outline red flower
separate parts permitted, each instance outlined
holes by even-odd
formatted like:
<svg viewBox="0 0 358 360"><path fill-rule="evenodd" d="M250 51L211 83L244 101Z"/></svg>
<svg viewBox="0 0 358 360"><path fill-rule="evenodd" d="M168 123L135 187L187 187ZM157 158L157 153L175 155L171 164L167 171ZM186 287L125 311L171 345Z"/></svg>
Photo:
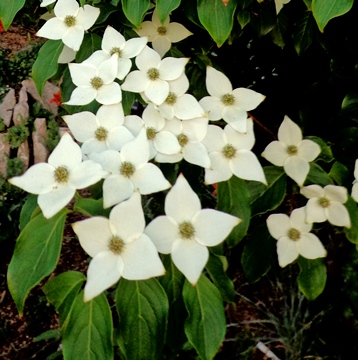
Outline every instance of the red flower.
<svg viewBox="0 0 358 360"><path fill-rule="evenodd" d="M50 101L50 103L56 103L57 106L60 106L62 102L61 95L60 91L57 91L59 92L53 94L53 98Z"/></svg>
<svg viewBox="0 0 358 360"><path fill-rule="evenodd" d="M0 33L4 32L5 31L2 23L0 19Z"/></svg>

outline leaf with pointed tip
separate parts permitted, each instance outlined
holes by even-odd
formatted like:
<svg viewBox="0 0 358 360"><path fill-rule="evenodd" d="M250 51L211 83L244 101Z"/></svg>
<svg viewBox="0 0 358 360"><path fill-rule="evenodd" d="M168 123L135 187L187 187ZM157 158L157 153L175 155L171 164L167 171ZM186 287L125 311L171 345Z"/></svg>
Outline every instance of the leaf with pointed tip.
<svg viewBox="0 0 358 360"><path fill-rule="evenodd" d="M10 1L0 1L0 20L2 23L4 27L5 31L7 31L13 20L18 11L25 5L25 0L12 0Z"/></svg>
<svg viewBox="0 0 358 360"><path fill-rule="evenodd" d="M351 222L351 228L344 228L344 231L349 241L355 244L358 244L358 208L357 204L350 195L349 197L348 195L348 201L344 204L348 210Z"/></svg>
<svg viewBox="0 0 358 360"><path fill-rule="evenodd" d="M179 7L181 0L157 0L156 3L156 11L160 21L161 21L162 24L168 17L170 13L174 10Z"/></svg>
<svg viewBox="0 0 358 360"><path fill-rule="evenodd" d="M140 27L143 20L144 16L151 5L150 0L122 0L122 8L124 13L126 17L134 26L138 28Z"/></svg>
<svg viewBox="0 0 358 360"><path fill-rule="evenodd" d="M315 29L317 29L313 16L311 11L306 11L296 23L294 29L293 38L295 49L298 55L301 55L312 43Z"/></svg>

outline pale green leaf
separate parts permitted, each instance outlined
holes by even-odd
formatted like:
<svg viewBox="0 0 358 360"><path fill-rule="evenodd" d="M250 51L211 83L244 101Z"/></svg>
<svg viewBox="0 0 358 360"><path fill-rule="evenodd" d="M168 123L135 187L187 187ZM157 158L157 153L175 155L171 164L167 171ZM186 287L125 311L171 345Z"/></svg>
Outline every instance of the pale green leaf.
<svg viewBox="0 0 358 360"><path fill-rule="evenodd" d="M224 339L226 331L226 324L225 313L222 299L219 290L202 274L197 283L194 287L187 281L185 281L183 292L184 302L189 315L185 323L185 332L189 341L196 350L200 358L204 360L213 359L218 351L221 344Z"/></svg>
<svg viewBox="0 0 358 360"><path fill-rule="evenodd" d="M124 13L126 17L135 27L139 28L147 11L150 7L150 0L122 0L122 8Z"/></svg>
<svg viewBox="0 0 358 360"><path fill-rule="evenodd" d="M39 284L42 279L50 274L56 268L60 253L63 233L67 210L63 209L50 219L45 219L43 215L39 214L28 223L20 234L17 240L13 256L9 265L7 277L8 281L8 287L20 314L22 314L26 297L31 289L35 286Z"/></svg>
<svg viewBox="0 0 358 360"><path fill-rule="evenodd" d="M56 74L58 67L58 59L62 51L64 45L61 40L47 40L41 48L39 52L36 60L33 65L32 70L32 77L36 85L37 90L41 96L41 94L46 81Z"/></svg>
<svg viewBox="0 0 358 360"><path fill-rule="evenodd" d="M313 15L321 32L322 32L329 21L333 18L343 15L349 11L353 7L354 0L312 0L312 9Z"/></svg>
<svg viewBox="0 0 358 360"><path fill-rule="evenodd" d="M224 42L228 39L233 27L233 20L235 11L237 4L237 0L230 0L226 6L224 4L222 0L198 0L198 15L201 23L205 28L216 43L218 47L222 46Z"/></svg>
<svg viewBox="0 0 358 360"><path fill-rule="evenodd" d="M116 293L116 303L117 309L120 319L119 338L118 340L121 350L125 355L127 359L133 360L148 359L160 359L164 345L169 305L167 297L165 292L158 280L154 278L146 280L136 281L130 281L122 278L119 283Z"/></svg>

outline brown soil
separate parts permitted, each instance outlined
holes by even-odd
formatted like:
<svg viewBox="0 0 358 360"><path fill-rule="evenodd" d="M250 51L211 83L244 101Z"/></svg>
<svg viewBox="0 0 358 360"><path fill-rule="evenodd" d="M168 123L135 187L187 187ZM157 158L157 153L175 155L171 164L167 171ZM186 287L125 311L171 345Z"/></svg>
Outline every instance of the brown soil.
<svg viewBox="0 0 358 360"><path fill-rule="evenodd" d="M11 54L25 48L29 43L38 39L35 34L37 32L31 29L26 29L20 25L12 24L9 29L5 32L0 33L0 49L10 51L10 55Z"/></svg>

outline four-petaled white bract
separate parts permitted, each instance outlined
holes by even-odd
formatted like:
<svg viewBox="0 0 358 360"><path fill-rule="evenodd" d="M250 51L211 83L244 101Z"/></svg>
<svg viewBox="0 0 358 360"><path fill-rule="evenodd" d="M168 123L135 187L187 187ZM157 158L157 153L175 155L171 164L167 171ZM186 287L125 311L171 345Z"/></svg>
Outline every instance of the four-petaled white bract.
<svg viewBox="0 0 358 360"><path fill-rule="evenodd" d="M130 199L119 204L112 209L108 219L104 217L93 217L73 224L73 228L79 239L81 245L86 252L92 257L87 274L87 281L84 291L84 300L88 301L101 293L113 285L122 277L129 280L142 280L147 279L165 274L165 270L154 245L148 236L144 234L145 222L144 216L141 204L141 198L139 192L134 192Z"/></svg>
<svg viewBox="0 0 358 360"><path fill-rule="evenodd" d="M141 36L147 36L149 42L152 42L152 46L155 51L159 53L162 58L171 47L171 43L175 43L180 41L193 34L185 28L181 23L171 22L169 16L162 25L155 10L152 16L152 21L146 21L142 23L140 28L134 30Z"/></svg>
<svg viewBox="0 0 358 360"><path fill-rule="evenodd" d="M267 226L271 236L277 240L277 251L279 264L282 268L291 263L300 255L308 259L314 259L324 257L326 256L326 251L317 236L311 233L312 225L306 222L306 211L305 206L292 211L290 217L285 214L272 214L267 219Z"/></svg>
<svg viewBox="0 0 358 360"><path fill-rule="evenodd" d="M278 14L281 10L283 7L283 5L288 3L292 0L275 0L276 14Z"/></svg>
<svg viewBox="0 0 358 360"><path fill-rule="evenodd" d="M223 119L237 131L245 134L247 130L246 126L247 112L256 108L265 98L265 96L252 90L244 88L238 88L233 90L230 80L221 72L212 67L208 66L207 68L206 83L207 91L212 96L207 96L201 99L199 103L208 114L209 120L218 120Z"/></svg>
<svg viewBox="0 0 358 360"><path fill-rule="evenodd" d="M354 176L355 180L354 180L351 194L352 198L357 202L358 202L358 158L355 162Z"/></svg>
<svg viewBox="0 0 358 360"><path fill-rule="evenodd" d="M56 17L49 19L40 29L37 33L38 36L54 40L62 40L64 44L75 51L79 50L80 46L82 43L85 31L92 27L100 14L100 10L97 8L86 4L81 8L76 0L58 0L54 8L54 13Z"/></svg>
<svg viewBox="0 0 358 360"><path fill-rule="evenodd" d="M94 184L106 175L106 173L99 164L90 160L82 161L82 153L80 147L74 142L69 134L65 133L62 137L59 143L48 159L48 163L40 163L32 166L21 176L10 178L9 182L19 187L32 194L38 194L38 203L45 217L50 218L56 214L70 202L74 195L77 189L82 189Z"/></svg>
<svg viewBox="0 0 358 360"><path fill-rule="evenodd" d="M351 225L350 216L347 209L343 204L348 200L348 193L346 187L331 185L326 185L323 189L321 186L314 184L301 188L301 194L309 199L306 205L306 221L309 223L317 222L318 223L328 220L332 224L338 226L344 226L350 229Z"/></svg>
<svg viewBox="0 0 358 360"><path fill-rule="evenodd" d="M184 274L191 284L195 285L199 278L208 260L209 256L208 246L215 246L225 240L232 230L241 220L236 217L223 212L211 209L202 209L199 198L191 188L184 176L180 174L175 184L168 193L165 200L165 215L156 218L146 227L145 232L152 240L160 253L167 254L171 254L172 259L177 268Z"/></svg>
<svg viewBox="0 0 358 360"><path fill-rule="evenodd" d="M309 162L313 161L319 154L321 150L319 145L313 141L308 139L302 139L302 132L299 126L290 119L289 117L285 116L283 121L278 130L278 141L273 141L267 146L262 154L262 156L275 165L283 167L287 175L291 178L300 186L302 186L309 172L310 167Z"/></svg>

